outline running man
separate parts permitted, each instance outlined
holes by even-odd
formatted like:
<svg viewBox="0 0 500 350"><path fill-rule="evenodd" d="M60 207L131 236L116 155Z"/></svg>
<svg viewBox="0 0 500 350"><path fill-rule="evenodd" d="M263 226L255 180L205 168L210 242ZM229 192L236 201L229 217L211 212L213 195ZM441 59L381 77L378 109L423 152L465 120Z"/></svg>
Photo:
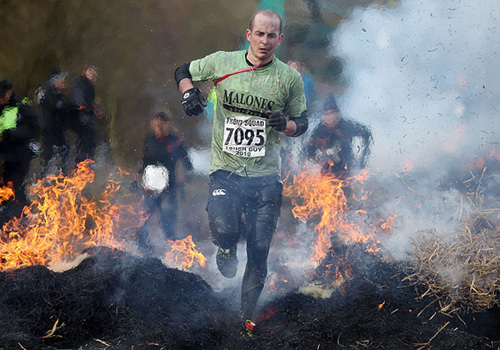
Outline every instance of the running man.
<svg viewBox="0 0 500 350"><path fill-rule="evenodd" d="M213 125L208 203L207 208L212 241L218 246L216 258L217 266L224 277L233 278L237 272L237 244L241 236L246 237L247 249L247 262L242 283L241 308L239 316L244 336L251 336L254 324L252 320L257 302L265 283L267 272L267 257L280 213L283 186L281 178L280 134L295 137L307 131L308 124L304 88L300 73L276 58L274 53L283 40L281 16L270 10L259 10L252 16L246 34L249 45L249 50L229 52L216 52L205 57L181 65L176 69L175 78L182 96L182 106L187 115L200 115L207 103L200 90L193 85L193 81L214 81L217 99Z"/></svg>

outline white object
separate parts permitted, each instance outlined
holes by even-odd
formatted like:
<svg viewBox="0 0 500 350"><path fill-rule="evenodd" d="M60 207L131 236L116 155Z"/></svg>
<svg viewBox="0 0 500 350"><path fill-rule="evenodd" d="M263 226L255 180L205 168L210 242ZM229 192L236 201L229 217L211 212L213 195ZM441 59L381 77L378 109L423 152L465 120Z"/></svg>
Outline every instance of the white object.
<svg viewBox="0 0 500 350"><path fill-rule="evenodd" d="M142 184L145 189L155 192L160 193L168 188L169 184L169 172L167 168L161 165L148 165L144 170L142 177Z"/></svg>

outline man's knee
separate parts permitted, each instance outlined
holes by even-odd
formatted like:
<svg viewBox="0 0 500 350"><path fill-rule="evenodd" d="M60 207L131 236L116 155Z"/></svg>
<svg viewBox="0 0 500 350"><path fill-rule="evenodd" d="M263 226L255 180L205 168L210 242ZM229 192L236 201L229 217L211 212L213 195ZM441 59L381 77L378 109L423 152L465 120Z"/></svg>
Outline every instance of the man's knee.
<svg viewBox="0 0 500 350"><path fill-rule="evenodd" d="M231 202L213 201L209 203L207 208L211 238L215 244L225 249L231 248L233 246L238 242L240 233L240 226L241 214Z"/></svg>
<svg viewBox="0 0 500 350"><path fill-rule="evenodd" d="M209 225L211 234L212 241L217 245L225 249L229 249L238 243L239 237L239 226L235 224L231 224L226 222L223 218L217 218L217 219L209 221Z"/></svg>

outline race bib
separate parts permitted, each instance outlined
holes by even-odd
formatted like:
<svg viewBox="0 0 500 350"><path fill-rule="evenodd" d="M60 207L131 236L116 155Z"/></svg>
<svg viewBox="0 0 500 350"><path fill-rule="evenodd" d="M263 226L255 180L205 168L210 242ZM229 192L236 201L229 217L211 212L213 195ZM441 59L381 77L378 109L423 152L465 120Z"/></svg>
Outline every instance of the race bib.
<svg viewBox="0 0 500 350"><path fill-rule="evenodd" d="M250 158L255 157L262 157L265 155L266 137L266 120L263 118L247 116L231 116L225 118L224 140L223 151L227 153L242 157Z"/></svg>

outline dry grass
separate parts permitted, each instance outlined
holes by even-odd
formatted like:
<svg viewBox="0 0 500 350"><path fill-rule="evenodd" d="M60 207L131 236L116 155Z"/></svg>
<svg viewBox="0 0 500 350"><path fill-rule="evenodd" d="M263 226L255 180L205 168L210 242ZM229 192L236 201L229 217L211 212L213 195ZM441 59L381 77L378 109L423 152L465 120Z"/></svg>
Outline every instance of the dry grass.
<svg viewBox="0 0 500 350"><path fill-rule="evenodd" d="M409 281L413 284L424 286L424 291L419 297L431 296L438 302L442 313L449 314L455 313L460 311L471 312L483 311L500 305L500 233L499 226L495 227L487 218L491 211L478 213L471 219L465 223L463 231L451 237L443 238L431 232L422 233L417 236L413 242L415 249L414 259L406 272L408 276L403 279Z"/></svg>

